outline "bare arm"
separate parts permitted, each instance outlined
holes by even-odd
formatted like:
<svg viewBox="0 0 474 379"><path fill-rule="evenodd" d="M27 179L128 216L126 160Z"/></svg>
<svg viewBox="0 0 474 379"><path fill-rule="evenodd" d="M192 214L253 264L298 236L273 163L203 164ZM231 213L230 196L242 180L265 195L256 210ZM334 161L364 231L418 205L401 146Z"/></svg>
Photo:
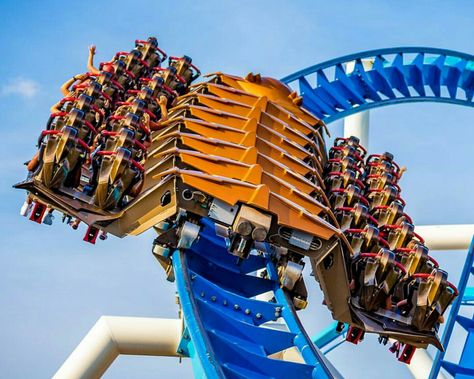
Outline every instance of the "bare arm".
<svg viewBox="0 0 474 379"><path fill-rule="evenodd" d="M61 92L63 96L67 96L69 94L71 85L78 79L75 76L64 83L61 87Z"/></svg>
<svg viewBox="0 0 474 379"><path fill-rule="evenodd" d="M159 104L161 112L161 116L160 121L166 121L168 118L168 110L166 106L168 101L168 99L164 96L160 96L159 100Z"/></svg>
<svg viewBox="0 0 474 379"><path fill-rule="evenodd" d="M113 115L118 116L125 116L127 112L128 108L128 106L126 105L122 105L117 108L116 109L113 113Z"/></svg>
<svg viewBox="0 0 474 379"><path fill-rule="evenodd" d="M75 76L64 83L61 87L61 91L62 95L66 97L70 93L71 89L70 87L77 81L79 82L77 83L81 83L88 78L87 74L83 74Z"/></svg>
<svg viewBox="0 0 474 379"><path fill-rule="evenodd" d="M50 113L56 113L60 111L61 105L61 101L59 101L50 108Z"/></svg>
<svg viewBox="0 0 474 379"><path fill-rule="evenodd" d="M96 49L96 47L95 45L91 45L89 48L89 53L87 67L88 71L94 74L99 74L99 70L98 69L94 67L94 63L93 62Z"/></svg>
<svg viewBox="0 0 474 379"><path fill-rule="evenodd" d="M147 113L143 113L141 118L142 122L145 127L149 128L151 120L150 121L150 117Z"/></svg>
<svg viewBox="0 0 474 379"><path fill-rule="evenodd" d="M152 131L157 130L161 127L161 123L167 120L168 118L168 110L166 106L167 104L167 98L164 96L160 96L159 100L159 104L161 112L161 117L159 121L158 122L154 122L150 120L150 128Z"/></svg>

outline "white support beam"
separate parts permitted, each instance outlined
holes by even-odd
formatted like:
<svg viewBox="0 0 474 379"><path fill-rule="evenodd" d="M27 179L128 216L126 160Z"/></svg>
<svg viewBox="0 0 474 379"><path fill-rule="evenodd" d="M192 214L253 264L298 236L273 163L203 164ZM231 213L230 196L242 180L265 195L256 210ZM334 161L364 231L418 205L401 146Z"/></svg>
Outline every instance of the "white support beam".
<svg viewBox="0 0 474 379"><path fill-rule="evenodd" d="M100 378L119 354L161 356L169 356L178 357L177 349L182 335L182 319L166 319L131 317L102 316L67 359L53 377L55 379L85 379Z"/></svg>
<svg viewBox="0 0 474 379"><path fill-rule="evenodd" d="M455 225L436 225L416 226L415 230L419 235L425 239L427 247L431 250L466 250L468 249L474 234L474 224L459 224Z"/></svg>
<svg viewBox="0 0 474 379"><path fill-rule="evenodd" d="M344 137L348 138L352 136L358 137L360 141L360 145L367 149L369 144L369 135L370 115L369 111L364 111L348 116L344 120Z"/></svg>
<svg viewBox="0 0 474 379"><path fill-rule="evenodd" d="M410 364L406 366L409 370L413 378L418 379L427 379L431 371L433 364L433 359L428 352L424 349L417 349L412 359ZM437 379L447 379L441 371Z"/></svg>
<svg viewBox="0 0 474 379"><path fill-rule="evenodd" d="M344 118L343 134L346 139L352 136L359 138L361 145L368 150L369 148L369 137L370 115L369 111L364 111L348 116ZM374 61L373 59L363 59L362 62L363 68L369 70L372 68ZM348 74L354 70L355 65L355 61L347 62L345 69Z"/></svg>

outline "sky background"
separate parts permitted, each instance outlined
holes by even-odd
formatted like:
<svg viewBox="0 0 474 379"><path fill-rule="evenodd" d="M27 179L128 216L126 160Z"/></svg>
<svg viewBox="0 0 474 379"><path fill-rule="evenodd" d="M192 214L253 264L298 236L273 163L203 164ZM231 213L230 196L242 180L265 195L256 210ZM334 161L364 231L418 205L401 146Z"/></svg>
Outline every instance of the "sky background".
<svg viewBox="0 0 474 379"><path fill-rule="evenodd" d="M4 141L0 153L0 326L0 376L7 378L46 378L52 375L101 315L177 317L174 285L165 281L163 273L150 252L154 233L122 239L112 238L93 246L82 241L84 228L75 232L61 224L58 215L53 226L38 225L20 217L18 212L25 195L11 186L25 177L26 171L22 163L33 155L37 137L47 121L50 106L60 98L59 86L67 79L86 70L88 44L97 44L97 62L110 59L116 51L131 50L135 39L157 36L161 47L170 55L189 55L202 72L222 71L240 76L252 71L279 78L307 66L346 54L377 48L400 46L426 46L446 48L469 53L474 53L472 29L473 1L339 1L109 1L14 1L0 0L0 47L3 52L0 62L0 126ZM473 223L472 189L474 184L472 147L474 134L472 109L442 104L406 104L371 111L370 152L392 151L400 164L409 167L401 182L408 212L417 224ZM328 356L346 378L407 377L409 371L372 337L368 337L361 345L344 344ZM167 358L120 356L106 374L105 378L191 377L190 361ZM321 293L311 277L307 277L311 306L300 315L309 334L314 334L330 322L329 312L321 303ZM433 254L449 272L451 280L457 283L464 252L442 252ZM462 346L460 341L449 350L448 357L455 359ZM342 135L341 122L329 125L332 135Z"/></svg>

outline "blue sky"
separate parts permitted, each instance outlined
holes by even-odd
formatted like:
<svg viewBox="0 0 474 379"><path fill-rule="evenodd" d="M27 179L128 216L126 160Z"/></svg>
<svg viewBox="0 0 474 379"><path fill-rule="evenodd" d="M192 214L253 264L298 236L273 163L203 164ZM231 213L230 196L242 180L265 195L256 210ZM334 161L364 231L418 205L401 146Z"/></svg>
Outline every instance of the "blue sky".
<svg viewBox="0 0 474 379"><path fill-rule="evenodd" d="M277 1L92 1L70 2L0 1L0 45L3 53L0 62L0 123L4 142L0 154L0 247L0 337L4 342L0 357L0 376L11 378L50 377L99 317L103 314L158 317L175 317L174 286L167 282L150 252L153 233L121 240L113 238L94 246L82 242L82 234L60 225L58 218L52 227L34 224L18 215L25 194L10 187L25 176L24 162L34 153L37 136L47 120L50 106L60 98L59 86L73 75L85 71L88 44L97 44L97 61L109 59L115 52L132 48L134 39L156 35L163 49L173 55L189 54L203 72L222 71L238 75L253 71L278 78L310 65L335 57L369 49L398 46L433 46L473 53L472 24L474 2L470 1ZM438 104L415 104L384 108L371 112L371 152L391 151L408 170L401 183L408 211L417 224L473 222L472 188L474 184L472 146L474 134L472 109ZM328 356L347 378L378 377L382 370L386 378L406 377L408 370L372 338L367 338L361 346L345 345ZM109 378L190 377L190 362L168 358L120 357L104 377ZM321 305L321 296L316 285L308 278L311 306L300 316L309 332L314 333L330 321L329 312ZM464 254L444 252L435 255L451 273L451 280L457 282ZM334 136L342 134L341 123L329 126Z"/></svg>

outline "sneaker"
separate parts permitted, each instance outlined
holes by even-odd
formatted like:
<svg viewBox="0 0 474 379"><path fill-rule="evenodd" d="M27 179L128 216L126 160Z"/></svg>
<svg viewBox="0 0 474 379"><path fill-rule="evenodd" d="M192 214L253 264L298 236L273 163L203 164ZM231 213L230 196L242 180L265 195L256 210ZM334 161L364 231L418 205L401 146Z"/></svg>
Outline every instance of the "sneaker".
<svg viewBox="0 0 474 379"><path fill-rule="evenodd" d="M26 201L25 201L20 210L20 215L26 217L29 215L33 207L33 202L29 203Z"/></svg>
<svg viewBox="0 0 474 379"><path fill-rule="evenodd" d="M81 221L79 219L75 219L75 220L69 223L71 227L75 230L77 230L79 225Z"/></svg>
<svg viewBox="0 0 474 379"><path fill-rule="evenodd" d="M52 225L54 219L54 215L52 213L47 213L44 217L43 219L43 223L47 225Z"/></svg>

